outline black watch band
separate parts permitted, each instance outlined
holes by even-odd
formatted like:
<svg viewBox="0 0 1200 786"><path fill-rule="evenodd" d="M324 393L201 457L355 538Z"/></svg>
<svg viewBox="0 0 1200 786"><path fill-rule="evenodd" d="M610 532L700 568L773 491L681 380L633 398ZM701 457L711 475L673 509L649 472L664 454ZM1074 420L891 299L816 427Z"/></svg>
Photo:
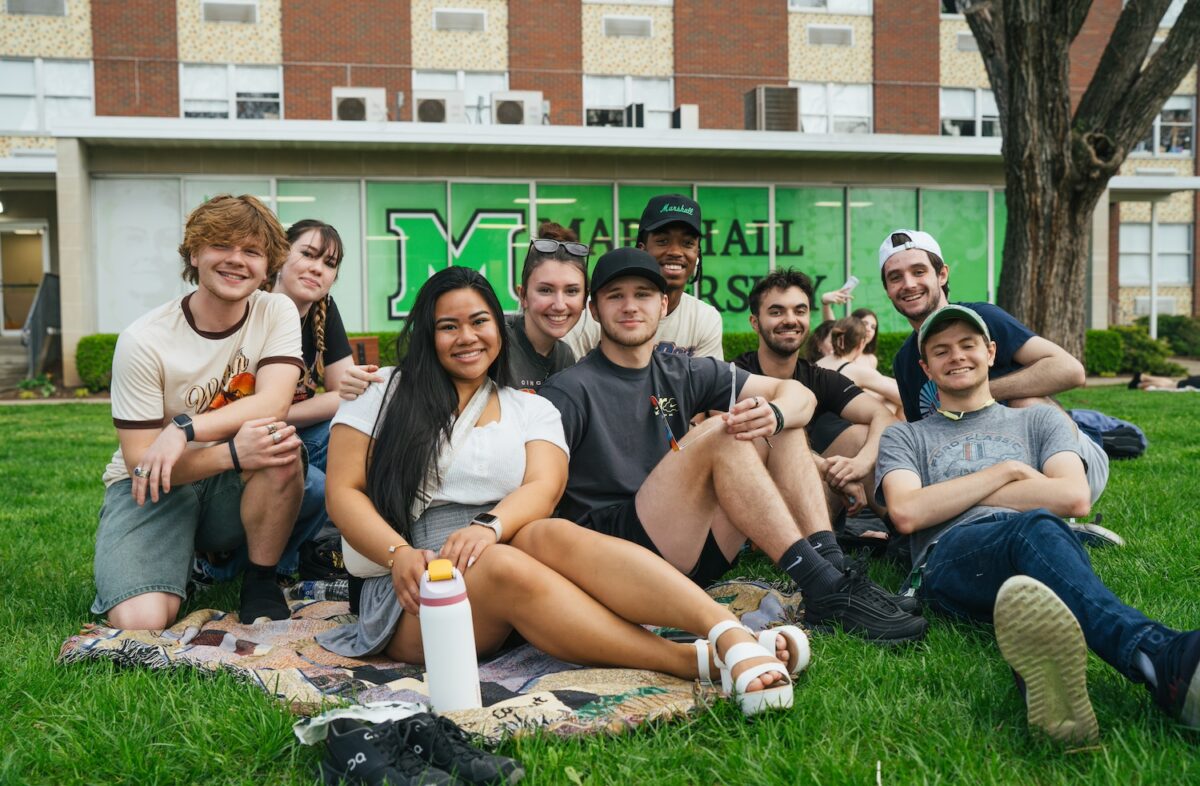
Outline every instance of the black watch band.
<svg viewBox="0 0 1200 786"><path fill-rule="evenodd" d="M195 438L194 428L191 417L185 414L176 415L172 420L173 424L182 430L185 434L187 442L192 442Z"/></svg>

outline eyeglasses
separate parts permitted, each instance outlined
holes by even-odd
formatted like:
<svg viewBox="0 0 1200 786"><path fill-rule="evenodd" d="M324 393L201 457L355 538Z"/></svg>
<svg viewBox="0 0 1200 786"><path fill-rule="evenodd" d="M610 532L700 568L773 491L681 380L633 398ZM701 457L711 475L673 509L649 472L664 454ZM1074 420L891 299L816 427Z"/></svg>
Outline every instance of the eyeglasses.
<svg viewBox="0 0 1200 786"><path fill-rule="evenodd" d="M553 239L534 239L531 243L531 247L535 250L541 253L550 254L555 253L561 247L572 255L585 258L590 255L590 250L589 246L581 243L560 241Z"/></svg>

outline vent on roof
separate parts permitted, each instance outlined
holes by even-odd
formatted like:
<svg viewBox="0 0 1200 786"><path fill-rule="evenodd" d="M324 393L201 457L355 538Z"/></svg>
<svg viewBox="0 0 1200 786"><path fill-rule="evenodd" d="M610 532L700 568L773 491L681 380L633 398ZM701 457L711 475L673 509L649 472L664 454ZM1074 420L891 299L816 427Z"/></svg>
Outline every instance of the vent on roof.
<svg viewBox="0 0 1200 786"><path fill-rule="evenodd" d="M465 103L463 91L447 91L419 90L414 92L414 108L416 121L426 123L466 123Z"/></svg>
<svg viewBox="0 0 1200 786"><path fill-rule="evenodd" d="M759 86L745 93L745 125L747 130L792 131L800 130L799 108L800 104L799 88L794 86Z"/></svg>
<svg viewBox="0 0 1200 786"><path fill-rule="evenodd" d="M543 94L539 91L496 91L491 94L492 103L493 123L501 125L541 125L543 115Z"/></svg>
<svg viewBox="0 0 1200 786"><path fill-rule="evenodd" d="M853 28L849 26L835 25L819 25L811 24L806 26L808 43L815 46L853 46Z"/></svg>
<svg viewBox="0 0 1200 786"><path fill-rule="evenodd" d="M607 16L603 16L603 32L606 37L634 37L647 38L652 37L653 30L651 17Z"/></svg>
<svg viewBox="0 0 1200 786"><path fill-rule="evenodd" d="M11 14L45 15L52 16L66 16L66 0L6 0L6 11Z"/></svg>
<svg viewBox="0 0 1200 786"><path fill-rule="evenodd" d="M958 51L969 52L980 52L977 40L971 32L959 32L956 36L956 47Z"/></svg>
<svg viewBox="0 0 1200 786"><path fill-rule="evenodd" d="M333 109L333 119L340 121L387 121L386 92L384 88L366 88L334 87L332 91Z"/></svg>
<svg viewBox="0 0 1200 786"><path fill-rule="evenodd" d="M202 5L204 22L213 22L256 23L258 18L258 0L203 0Z"/></svg>
<svg viewBox="0 0 1200 786"><path fill-rule="evenodd" d="M435 9L433 13L433 25L435 30L442 31L475 32L484 32L486 28L486 11L467 9Z"/></svg>

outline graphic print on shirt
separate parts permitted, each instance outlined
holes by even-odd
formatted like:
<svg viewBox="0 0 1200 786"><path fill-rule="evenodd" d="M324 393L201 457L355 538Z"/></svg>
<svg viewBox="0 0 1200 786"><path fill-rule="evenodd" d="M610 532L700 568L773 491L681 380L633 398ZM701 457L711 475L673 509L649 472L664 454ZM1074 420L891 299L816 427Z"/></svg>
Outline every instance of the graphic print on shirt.
<svg viewBox="0 0 1200 786"><path fill-rule="evenodd" d="M671 355L681 355L690 357L695 355L695 347L680 346L671 341L661 341L655 346L654 351L660 353Z"/></svg>
<svg viewBox="0 0 1200 786"><path fill-rule="evenodd" d="M249 362L243 348L239 348L220 379L215 377L202 384L193 385L184 396L184 403L193 414L201 414L207 411L218 409L241 398L253 394L255 389L255 377L253 373L248 372Z"/></svg>
<svg viewBox="0 0 1200 786"><path fill-rule="evenodd" d="M1024 443L1010 435L982 432L974 432L957 438L936 448L929 457L930 477L938 480L958 478L987 468L1007 460L1015 460L1027 463L1028 451Z"/></svg>

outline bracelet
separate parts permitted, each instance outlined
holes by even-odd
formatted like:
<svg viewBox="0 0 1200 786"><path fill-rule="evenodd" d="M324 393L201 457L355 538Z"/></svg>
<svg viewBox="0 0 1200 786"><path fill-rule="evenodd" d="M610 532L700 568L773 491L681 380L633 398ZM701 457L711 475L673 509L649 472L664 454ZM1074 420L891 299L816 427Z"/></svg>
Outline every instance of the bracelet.
<svg viewBox="0 0 1200 786"><path fill-rule="evenodd" d="M771 408L777 421L777 425L775 430L772 435L777 435L784 429L785 423L781 410L772 402L767 402L769 407Z"/></svg>
<svg viewBox="0 0 1200 786"><path fill-rule="evenodd" d="M234 444L234 440L230 439L228 442L229 451L232 459L233 469L240 474L243 471L241 467L236 449Z"/></svg>
<svg viewBox="0 0 1200 786"><path fill-rule="evenodd" d="M388 553L394 555L396 551L402 548L411 548L411 545L407 543L393 545L388 547ZM390 570L393 566L395 559L393 558L387 561L387 566Z"/></svg>

